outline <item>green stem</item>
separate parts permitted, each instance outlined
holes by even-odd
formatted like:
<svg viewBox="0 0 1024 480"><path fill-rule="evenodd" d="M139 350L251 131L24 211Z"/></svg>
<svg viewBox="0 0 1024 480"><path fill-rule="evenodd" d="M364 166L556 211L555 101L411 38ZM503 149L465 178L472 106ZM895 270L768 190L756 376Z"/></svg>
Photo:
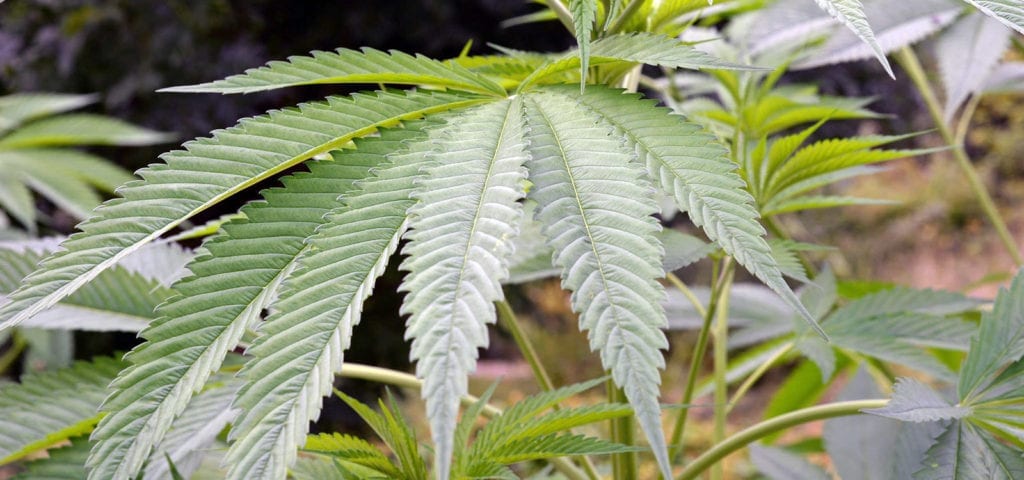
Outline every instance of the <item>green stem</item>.
<svg viewBox="0 0 1024 480"><path fill-rule="evenodd" d="M748 375L733 395L728 404L726 410L726 414L730 413L739 401L766 372L778 361L787 355L794 347L794 343L791 341L777 351L764 362L759 365L755 370Z"/></svg>
<svg viewBox="0 0 1024 480"><path fill-rule="evenodd" d="M728 336L729 288L732 282L734 272L732 268L727 268L725 285L721 290L721 299L713 334L714 347L713 360L714 370L713 375L715 387L714 391L713 440L716 444L725 439L726 433L726 422L728 410L727 406L728 396L727 388L728 384L726 376L728 367ZM721 480L724 476L724 471L719 463L711 470L711 480Z"/></svg>
<svg viewBox="0 0 1024 480"><path fill-rule="evenodd" d="M1018 267L1024 265L1024 260L1016 244L984 183L973 166L966 152L962 143L957 142L954 133L944 120L941 105L934 90L928 81L924 70L917 56L910 47L904 47L898 53L896 58L909 76L924 100L935 124L940 134L944 140L952 149L953 156L989 220L995 228L1004 246Z"/></svg>
<svg viewBox="0 0 1024 480"><path fill-rule="evenodd" d="M27 346L27 342L21 334L15 329L11 334L12 344L9 350L0 355L0 373L5 373L10 368Z"/></svg>
<svg viewBox="0 0 1024 480"><path fill-rule="evenodd" d="M692 462L677 476L675 480L693 480L700 474L729 455L768 435L802 424L824 419L860 414L862 410L884 407L888 403L888 399L871 399L831 403L798 410L769 419L736 433L703 454Z"/></svg>
<svg viewBox="0 0 1024 480"><path fill-rule="evenodd" d="M714 267L716 271L713 276L716 280L712 287L708 308L704 311L703 322L691 360L690 368L684 390L683 396L680 402L682 406L677 417L669 440L670 450L670 461L675 463L684 450L683 434L685 430L688 417L689 408L696 388L696 380L698 376L703 358L706 352L711 329L712 321L715 317L725 281L726 275L717 276L718 264L716 263ZM731 259L727 258L726 261L731 265ZM730 270L727 265L726 270Z"/></svg>
<svg viewBox="0 0 1024 480"><path fill-rule="evenodd" d="M551 9L562 24L567 28L571 35L575 36L575 28L572 14L564 4L559 0L544 0L544 3Z"/></svg>
<svg viewBox="0 0 1024 480"><path fill-rule="evenodd" d="M345 363L339 374L344 377L361 379L406 388L418 390L422 388L422 382L413 375L406 373L384 368L352 363ZM559 457L548 460L557 470L572 480L588 480L587 475L568 459ZM481 413L487 418L491 419L501 415L503 410L488 404L484 406ZM480 398L466 394L461 400L464 406L469 406L478 402Z"/></svg>
<svg viewBox="0 0 1024 480"><path fill-rule="evenodd" d="M621 14L614 21L607 30L607 34L615 34L620 32L627 22L636 12L640 8L644 2L644 0L632 0L623 10Z"/></svg>
<svg viewBox="0 0 1024 480"><path fill-rule="evenodd" d="M706 316L706 311L702 303L692 290L687 287L684 282L671 272L666 275L666 279L689 300L694 307L697 313L702 317Z"/></svg>
<svg viewBox="0 0 1024 480"><path fill-rule="evenodd" d="M636 480L637 470L637 452L625 452L613 455L613 471L615 480ZM634 416L625 416L612 420L611 430L613 442L631 446L635 444L634 427ZM628 400L622 390L616 386L613 380L609 378L606 384L609 403L628 403Z"/></svg>
<svg viewBox="0 0 1024 480"><path fill-rule="evenodd" d="M543 391L551 391L555 388L550 376L545 368L535 347L520 325L510 304L506 301L495 302L499 324L511 334L520 351L532 370L535 378ZM587 456L580 456L581 465L590 480L598 480L600 476L595 466Z"/></svg>

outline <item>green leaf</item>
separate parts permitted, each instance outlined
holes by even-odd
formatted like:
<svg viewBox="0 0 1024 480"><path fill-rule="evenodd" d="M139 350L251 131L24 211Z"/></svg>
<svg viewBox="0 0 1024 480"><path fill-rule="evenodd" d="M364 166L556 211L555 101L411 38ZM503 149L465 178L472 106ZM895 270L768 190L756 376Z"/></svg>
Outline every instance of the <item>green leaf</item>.
<svg viewBox="0 0 1024 480"><path fill-rule="evenodd" d="M580 435L562 434L549 434L520 440L514 440L506 443L499 449L489 453L488 459L501 464L510 464L526 461L574 455L601 455L640 451L640 448L623 445L597 438Z"/></svg>
<svg viewBox="0 0 1024 480"><path fill-rule="evenodd" d="M402 474L379 449L363 439L338 433L308 436L304 450L324 454L366 467L392 478L401 478Z"/></svg>
<svg viewBox="0 0 1024 480"><path fill-rule="evenodd" d="M370 169L384 160L384 154L401 146L403 141L420 135L417 130L383 130L381 137L357 141L357 150L336 154L335 160L310 163L310 171L283 179L284 187L264 191L265 202L252 203L242 209L243 217L223 225L223 234L212 238L204 244L204 250L189 267L194 276L178 284L177 289L182 295L161 308L162 318L142 334L148 341L129 355L134 365L124 373L115 385L118 390L107 405L112 412L101 425L96 438L103 440L97 448L97 458L110 459L105 469L136 469L120 459L122 455L138 458L163 435L170 420L178 413L193 391L202 385L210 372L218 368L226 352L236 346L245 330L254 326L273 298L280 294L281 283L295 270L299 257L307 248L304 243L324 221L324 215L340 205L337 196L353 188L354 182L366 178ZM250 352L260 357L269 338L264 334ZM243 414L234 431L249 427ZM169 372L154 380L148 376L154 370ZM294 381L303 381L296 371L284 371ZM268 397L268 401L285 401L280 394ZM153 424L153 433L142 430L144 424ZM322 345L313 349L318 356L326 347ZM311 338L301 346L312 346L316 342ZM284 349L283 354L296 351Z"/></svg>
<svg viewBox="0 0 1024 480"><path fill-rule="evenodd" d="M878 43L863 10L863 6L859 0L815 0L818 5L841 24L853 31L861 40L869 46L890 77L895 78L894 74L882 48Z"/></svg>
<svg viewBox="0 0 1024 480"><path fill-rule="evenodd" d="M654 279L664 276L661 264L663 254L655 236L659 228L652 215L658 209L651 195L652 187L642 171L612 132L613 127L566 95L551 93L530 94L527 104L531 158L527 164L534 187L529 194L540 206L538 217L544 224L549 243L555 251L555 263L563 268L563 285L573 291L572 306L580 315L580 327L589 333L591 348L601 352L602 365L611 371L614 382L624 390L650 443L664 475L668 478L670 470L658 403L660 376L665 361L660 351L669 345L661 329L666 326L665 314L660 305L664 292Z"/></svg>
<svg viewBox="0 0 1024 480"><path fill-rule="evenodd" d="M570 0L569 7L572 14L576 40L577 40L581 72L580 88L582 92L586 84L589 66L590 46L592 33L597 14L597 0Z"/></svg>
<svg viewBox="0 0 1024 480"><path fill-rule="evenodd" d="M333 52L315 51L309 56L292 56L286 61L273 61L262 67L250 69L242 74L234 75L222 80L190 86L171 87L160 92L233 94L258 92L293 86L323 84L383 84L432 86L496 96L505 96L505 90L492 81L451 62L442 62L420 55L415 56L394 50L386 52L365 47L360 51L341 48Z"/></svg>
<svg viewBox="0 0 1024 480"><path fill-rule="evenodd" d="M665 271L670 272L678 270L690 265L708 256L719 248L716 244L706 242L694 236L682 233L673 229L665 229L658 235L665 251L665 257L663 264Z"/></svg>
<svg viewBox="0 0 1024 480"><path fill-rule="evenodd" d="M866 0L863 5L865 17L873 29L877 42L883 53L890 53L919 42L939 31L957 19L964 10L957 0L905 0L897 2L882 0ZM802 69L847 62L865 60L877 55L874 47L869 45L854 31L848 29L843 31L834 31L821 47L804 60L795 63L793 69Z"/></svg>
<svg viewBox="0 0 1024 480"><path fill-rule="evenodd" d="M928 451L924 463L925 467L914 475L914 480L973 480L977 479L996 480L1012 480L1024 477L1024 460L1019 451L1005 445L985 431L963 421L953 421Z"/></svg>
<svg viewBox="0 0 1024 480"><path fill-rule="evenodd" d="M21 379L21 383L0 386L0 464L6 464L32 453L51 447L72 437L89 433L98 419L98 407L107 394L107 386L124 364L111 358L100 357L91 362L77 362L71 367L59 370L25 375Z"/></svg>
<svg viewBox="0 0 1024 480"><path fill-rule="evenodd" d="M971 414L971 408L962 406L954 406L931 388L911 378L900 378L894 386L892 398L885 407L866 410L863 412L909 422L932 422L942 420L953 420L963 418Z"/></svg>
<svg viewBox="0 0 1024 480"><path fill-rule="evenodd" d="M778 294L809 322L814 322L784 280L765 238L765 231L757 221L758 215L752 204L754 200L745 189L742 179L735 173L736 167L728 157L726 149L710 134L679 116L670 115L667 109L657 108L648 100L638 101L638 95L627 95L615 90L594 87L575 97L579 102L612 124L623 134L650 176L666 192L673 195L680 209L689 213L690 219L729 254ZM560 95L572 96L570 89L551 89Z"/></svg>
<svg viewBox="0 0 1024 480"><path fill-rule="evenodd" d="M98 99L98 95L84 95L41 93L22 93L4 96L0 96L0 134L25 122L38 118L77 109L93 103Z"/></svg>
<svg viewBox="0 0 1024 480"><path fill-rule="evenodd" d="M1001 289L996 298L995 305L992 311L983 313L978 337L971 341L971 348L960 372L960 378L957 391L961 401L967 403L974 397L983 394L985 390L991 386L995 377L1006 364L1019 361L1024 353L1024 273L1018 273L1008 289Z"/></svg>
<svg viewBox="0 0 1024 480"><path fill-rule="evenodd" d="M393 452L398 459L401 472L400 478L415 480L427 478L427 470L419 451L414 433L404 418L399 415L400 411L396 409L392 398L390 410L381 400L379 404L382 413L374 412L371 408L355 399L335 389L335 393L365 421Z"/></svg>
<svg viewBox="0 0 1024 480"><path fill-rule="evenodd" d="M153 309L172 295L172 291L155 280L133 272L120 265L105 272L54 307L30 319L23 325L31 328L106 331L140 331L155 317ZM17 288L23 278L34 270L39 262L51 249L42 250L7 248L0 244L0 299Z"/></svg>
<svg viewBox="0 0 1024 480"><path fill-rule="evenodd" d="M12 480L86 480L85 460L89 452L90 443L85 435L71 439L71 445L51 450L46 458L38 459L28 463L25 471L13 477Z"/></svg>
<svg viewBox="0 0 1024 480"><path fill-rule="evenodd" d="M134 146L147 145L170 142L175 136L135 126L114 118L92 114L68 114L35 121L5 136L0 139L0 150L55 147L81 145L111 145Z"/></svg>
<svg viewBox="0 0 1024 480"><path fill-rule="evenodd" d="M1002 27L997 21L980 13L974 13L959 20L939 37L935 46L935 52L946 95L944 111L944 120L949 125L959 107L972 95L978 94L983 87L986 80L1000 62L1010 44L1012 31Z"/></svg>
<svg viewBox="0 0 1024 480"><path fill-rule="evenodd" d="M173 424L167 435L155 448L146 467L143 477L157 479L171 477L171 472L176 471L185 478L190 478L197 470L206 453L215 443L221 432L233 421L237 414L237 409L233 408L232 403L242 383L240 379L228 379L216 383L194 397L179 417Z"/></svg>
<svg viewBox="0 0 1024 480"><path fill-rule="evenodd" d="M998 20L1005 25L1021 33L1024 33L1024 6L1018 0L964 0L985 14Z"/></svg>
<svg viewBox="0 0 1024 480"><path fill-rule="evenodd" d="M526 159L522 105L520 99L479 107L462 115L447 128L437 130L429 141L440 150L432 153L432 163L414 194L418 202L410 211L410 242L403 252L410 257L401 267L410 272L400 289L408 292L401 310L411 315L407 323L406 338L412 338L411 358L417 362L417 376L425 380L422 394L426 402L434 444L438 478L448 478L454 445L453 436L461 397L467 393L467 375L474 371L478 349L488 344L487 324L496 320L493 302L504 299L500 281L508 276L507 259L523 210L518 202L524 195L526 172L523 164Z"/></svg>
<svg viewBox="0 0 1024 480"><path fill-rule="evenodd" d="M669 68L753 70L757 68L733 63L712 56L676 39L662 35L646 33L608 35L590 44L590 65L600 65L618 62L646 64ZM523 91L553 75L581 68L581 58L577 52L571 52L549 62L536 70L520 84L519 91Z"/></svg>
<svg viewBox="0 0 1024 480"><path fill-rule="evenodd" d="M354 138L369 134L379 128L424 115L479 103L479 98L440 94L410 93L401 94L379 93L375 95L357 95L350 98L331 98L325 102L305 104L296 109L272 112L268 115L244 120L236 127L215 132L213 137L186 143L186 150L174 151L161 156L166 162L139 171L144 181L129 183L118 191L123 197L107 202L97 209L94 216L79 226L82 231L63 244L66 250L53 255L43 262L41 269L27 278L25 285L11 296L12 301L0 309L0 329L11 327L49 307L122 258L177 226L182 222L217 203L312 157L343 146Z"/></svg>

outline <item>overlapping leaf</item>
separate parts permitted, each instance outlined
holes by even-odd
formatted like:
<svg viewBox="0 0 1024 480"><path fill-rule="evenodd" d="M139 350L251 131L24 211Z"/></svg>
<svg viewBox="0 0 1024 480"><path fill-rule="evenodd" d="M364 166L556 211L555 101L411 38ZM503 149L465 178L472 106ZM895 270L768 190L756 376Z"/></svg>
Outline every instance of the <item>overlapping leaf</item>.
<svg viewBox="0 0 1024 480"><path fill-rule="evenodd" d="M819 6L840 23L848 28L870 47L872 51L890 77L895 78L884 51L879 44L864 12L860 0L816 0Z"/></svg>
<svg viewBox="0 0 1024 480"><path fill-rule="evenodd" d="M980 13L974 13L961 19L939 37L936 43L935 51L946 94L944 113L944 120L949 123L958 109L969 96L979 93L988 77L1000 62L1010 42L1012 31L1001 27L995 20Z"/></svg>
<svg viewBox="0 0 1024 480"><path fill-rule="evenodd" d="M964 0L978 9L982 12L998 20L1005 25L1021 33L1024 33L1024 6L1017 0Z"/></svg>
<svg viewBox="0 0 1024 480"><path fill-rule="evenodd" d="M414 181L423 165L423 149L392 157L392 164L385 160L389 152L402 151L404 143L421 140L422 132L417 128L384 131L381 139L361 142L356 150L339 156L339 161L349 169L356 167L364 174L366 168L377 165L376 174L359 183L344 195L342 203L329 213L314 235L312 230L301 232L301 237L310 236L305 251L295 250L298 265L285 282L273 307L275 312L261 328L261 335L248 351L255 357L242 372L249 381L241 392L237 404L244 410L231 433L234 442L228 456L232 466L229 476L233 478L280 478L294 460L295 450L304 440L310 422L318 417L323 396L330 391L334 373L341 368L344 352L349 346L352 330L359 320L363 302L372 290L374 282L383 271L405 227L406 211L414 202L409 198ZM304 242L296 236L296 246Z"/></svg>
<svg viewBox="0 0 1024 480"><path fill-rule="evenodd" d="M581 68L581 90L586 83L589 66L590 48L591 37L596 19L597 15L597 0L570 0L570 10L572 14L575 33L578 46L578 52Z"/></svg>
<svg viewBox="0 0 1024 480"><path fill-rule="evenodd" d="M112 200L97 208L96 215L79 226L82 232L72 236L64 245L67 250L53 255L43 262L41 269L26 279L25 285L11 296L12 301L0 309L0 329L13 326L49 307L122 258L198 213L226 198L314 156L342 146L354 138L371 133L377 128L430 113L479 103L477 98L443 94L411 93L399 94L379 93L375 95L360 94L349 98L332 98L325 102L305 104L296 109L272 112L268 115L244 120L236 127L215 132L214 136L186 143L185 150L171 152L162 156L166 163L154 165L139 172L145 181L129 183L118 191L124 197Z"/></svg>
<svg viewBox="0 0 1024 480"><path fill-rule="evenodd" d="M366 177L370 169L382 160L382 155L357 152L338 155L338 160L312 163L310 172L284 179L284 187L264 191L265 201L247 205L241 212L246 216L223 225L224 233L205 242L204 250L190 265L193 276L176 285L180 295L160 309L161 318L141 335L149 341L129 354L134 365L124 372L114 384L118 391L104 406L111 412L101 424L95 438L100 441L96 448L94 471L101 478L133 475L153 445L160 440L172 420L184 407L193 392L201 387L210 373L218 368L227 351L235 347L246 329L252 328L275 295L282 281L295 267L295 261L304 248L304 242L323 221L323 215L339 205L337 195L352 188L353 183ZM381 139L365 140L371 153L373 144L383 144L384 151L399 146L403 136L395 140L387 131ZM150 373L154 371L166 372L155 378Z"/></svg>
<svg viewBox="0 0 1024 480"><path fill-rule="evenodd" d="M86 434L91 431L99 416L98 407L107 395L107 385L124 366L124 362L102 357L92 362L78 362L66 369L22 376L21 383L0 386L0 464L8 463L30 453L50 447L69 438Z"/></svg>

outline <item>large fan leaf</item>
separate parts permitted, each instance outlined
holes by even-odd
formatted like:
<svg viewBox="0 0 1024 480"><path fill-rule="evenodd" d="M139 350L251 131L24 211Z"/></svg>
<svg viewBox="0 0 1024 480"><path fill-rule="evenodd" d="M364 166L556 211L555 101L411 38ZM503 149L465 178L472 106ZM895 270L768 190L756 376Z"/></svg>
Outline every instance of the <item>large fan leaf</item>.
<svg viewBox="0 0 1024 480"><path fill-rule="evenodd" d="M13 477L13 480L82 480L86 478L85 460L89 452L90 444L87 437L81 436L71 439L71 445L51 450L46 458L38 459L27 464L25 471Z"/></svg>
<svg viewBox="0 0 1024 480"><path fill-rule="evenodd" d="M357 95L350 98L332 98L325 102L306 104L295 109L272 112L268 115L244 120L236 127L215 132L214 136L187 143L184 150L171 152L162 156L166 162L139 171L145 181L129 183L118 191L124 197L109 201L96 210L96 215L80 225L81 233L72 236L64 245L67 250L53 255L43 262L41 269L26 279L26 284L11 296L12 301L0 309L0 329L15 325L52 305L125 256L214 204L308 159L344 145L352 139L371 133L379 127L392 125L401 120L478 103L481 99L447 94L408 93L404 94L379 93L375 95Z"/></svg>
<svg viewBox="0 0 1024 480"><path fill-rule="evenodd" d="M534 187L529 194L540 206L538 217L544 224L549 243L555 251L554 262L563 268L563 285L573 291L572 306L580 315L580 327L589 332L591 349L600 350L603 365L611 371L615 383L623 388L650 443L666 478L670 476L666 444L660 423L659 390L659 369L665 365L660 349L667 348L667 341L661 329L666 326L665 314L660 304L665 295L655 279L664 275L661 265L662 250L655 237L659 227L651 215L657 210L652 186L619 139L611 133L613 127L572 99L554 93L538 93L527 101L532 159L527 164Z"/></svg>
<svg viewBox="0 0 1024 480"><path fill-rule="evenodd" d="M4 385L0 390L0 464L4 464L28 454L54 445L71 437L86 434L91 430L99 416L98 407L107 394L107 386L124 364L110 358L98 358L93 363L79 362L68 368L56 371L25 375L19 384Z"/></svg>
<svg viewBox="0 0 1024 480"><path fill-rule="evenodd" d="M522 212L518 200L524 196L523 185L526 177L522 103L519 99L480 107L459 117L458 121L430 139L442 150L431 156L436 165L429 168L415 195L419 202L410 212L410 243L404 252L410 256L401 268L410 272L401 289L409 292L403 305L403 312L411 313L405 336L412 339L411 358L417 361L417 375L424 380L423 394L432 428L438 478L448 478L454 446L453 439L460 398L467 393L467 377L475 368L477 349L488 344L487 324L495 320L494 301L504 299L500 283L508 274L507 260Z"/></svg>
<svg viewBox="0 0 1024 480"><path fill-rule="evenodd" d="M1024 5L1018 0L963 0L977 8L982 12L998 20L1005 25L1021 33L1024 33Z"/></svg>
<svg viewBox="0 0 1024 480"><path fill-rule="evenodd" d="M273 61L262 67L251 69L242 74L231 76L225 79L197 85L168 88L160 91L167 92L203 92L227 94L256 92L301 85L326 84L375 84L430 85L471 92L500 96L506 94L503 88L485 77L469 71L454 63L445 63L419 55L414 56L397 51L385 52L369 48L359 51L341 48L333 52L315 51L309 56L292 56L286 61Z"/></svg>
<svg viewBox="0 0 1024 480"><path fill-rule="evenodd" d="M96 433L95 478L115 478L119 475L134 476L152 445L160 440L172 420L184 407L193 392L202 386L209 374L218 368L227 351L235 347L246 329L252 328L277 291L282 281L294 268L305 239L313 233L325 214L338 205L337 195L352 188L353 182L364 178L383 157L357 151L338 155L336 160L311 163L311 172L285 178L284 187L264 191L265 201L247 205L241 212L246 216L223 225L224 234L213 238L204 245L205 251L189 266L194 276L179 283L176 289L182 294L160 309L162 318L141 334L148 340L129 355L134 365L124 372L114 385L119 389L104 406L110 412ZM384 149L396 148L404 136L395 139L389 130L379 139L360 141L372 150L372 145L381 144ZM164 372L154 377L153 371Z"/></svg>
<svg viewBox="0 0 1024 480"><path fill-rule="evenodd" d="M895 78L885 53L877 41L865 14L860 0L816 0L819 6L840 23L850 29L865 43L869 46L890 77Z"/></svg>
<svg viewBox="0 0 1024 480"><path fill-rule="evenodd" d="M229 452L232 478L280 478L294 460L295 451L304 440L310 422L318 417L323 395L329 392L335 372L341 368L344 352L349 346L352 330L359 320L363 302L370 293L376 278L382 274L404 228L413 182L422 166L422 152L416 151L392 158L393 164L387 164L385 154L402 149L402 142L421 140L422 132L410 129L385 131L381 141L363 141L354 152L343 154L339 158L358 158L357 165L381 165L376 175L368 178L343 197L343 203L328 214L326 221L309 241L307 250L298 258L298 265L281 288L280 299L272 305L275 312L262 327L261 334L249 351L255 357L242 372L250 381L241 391L237 404L244 410L231 434L235 442Z"/></svg>
<svg viewBox="0 0 1024 480"><path fill-rule="evenodd" d="M980 13L974 13L963 18L941 35L936 43L935 51L946 94L946 101L944 111L944 120L949 123L958 109L969 96L978 93L983 87L986 80L999 63L1010 42L1012 31L1001 27L995 20Z"/></svg>
<svg viewBox="0 0 1024 480"><path fill-rule="evenodd" d="M891 401L886 406L876 409L866 410L864 412L909 422L931 422L941 420L961 419L971 413L970 408L957 405L953 405L932 389L916 380L908 378L900 378L895 385Z"/></svg>
<svg viewBox="0 0 1024 480"><path fill-rule="evenodd" d="M622 95L619 91L594 87L578 98L581 103L621 130L651 176L663 190L672 195L681 210L687 211L692 221L703 228L707 235L789 303L809 321L814 323L783 278L764 236L766 232L757 221L758 215L751 196L743 187L743 182L735 172L736 167L727 156L727 152L712 135L679 116L670 115L668 109L656 108L650 100L638 101L636 95ZM571 95L570 89L556 89L560 95Z"/></svg>

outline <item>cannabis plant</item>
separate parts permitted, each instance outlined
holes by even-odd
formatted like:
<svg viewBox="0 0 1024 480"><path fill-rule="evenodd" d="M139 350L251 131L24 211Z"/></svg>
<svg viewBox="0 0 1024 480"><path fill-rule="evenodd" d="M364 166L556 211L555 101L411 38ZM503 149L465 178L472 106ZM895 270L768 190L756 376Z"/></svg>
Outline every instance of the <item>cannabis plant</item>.
<svg viewBox="0 0 1024 480"><path fill-rule="evenodd" d="M704 14L694 2L552 0L545 3L577 38L579 48L558 55L501 50L501 55L469 56L443 61L392 51L342 49L289 58L221 80L165 91L233 94L312 84L380 84L381 89L270 112L185 144L117 190L120 197L101 205L57 251L45 258L0 311L0 330L23 324L83 289L147 245L171 234L201 213L260 183L277 178L280 183L221 224L188 265L191 275L173 284L173 296L156 308L155 317L140 334L145 341L125 356L126 365L111 383L85 464L92 479L130 479L152 468L176 471L177 462L163 445L182 435L195 435L197 418L217 418L201 438L214 442L221 427L231 422L224 462L230 479L285 478L340 369L367 296L401 245L406 332L430 423L434 470L439 479L466 472L466 431L457 418L479 350L488 346L487 328L507 307L502 288L524 232L540 232L551 253L546 263L559 271L579 323L645 433L661 474L668 479L679 441L665 439L659 395L667 319L662 306L665 246L658 217L660 200L666 197L700 229L726 259L704 312L703 345L721 295L731 282L733 259L778 295L807 332L827 339L822 309L807 309L783 278L784 270L767 239L758 215L795 210L785 192L805 194L847 169L869 162L888 138L844 143L854 157L815 169L816 145L796 151L813 130L768 144L768 136L828 114L757 131L761 149L748 149L745 138L724 145L713 132L634 92L642 79L642 66L743 72L748 86L761 68L711 54L675 37ZM887 65L857 0L817 1L835 20L854 30ZM690 479L712 462L749 441L725 444L688 466L682 475ZM997 2L970 2L1008 22L1021 18ZM231 399L229 406L188 413L215 392ZM839 415L885 405L875 402L828 410ZM239 346L246 354L236 380L225 379L234 368ZM402 469L411 464L421 477L425 467L401 452ZM765 177L755 164L771 164L783 177ZM507 474L504 463L493 458L487 474ZM727 323L719 321L715 342L724 342ZM715 397L724 406L724 382L719 382ZM737 103L732 119L747 114Z"/></svg>

